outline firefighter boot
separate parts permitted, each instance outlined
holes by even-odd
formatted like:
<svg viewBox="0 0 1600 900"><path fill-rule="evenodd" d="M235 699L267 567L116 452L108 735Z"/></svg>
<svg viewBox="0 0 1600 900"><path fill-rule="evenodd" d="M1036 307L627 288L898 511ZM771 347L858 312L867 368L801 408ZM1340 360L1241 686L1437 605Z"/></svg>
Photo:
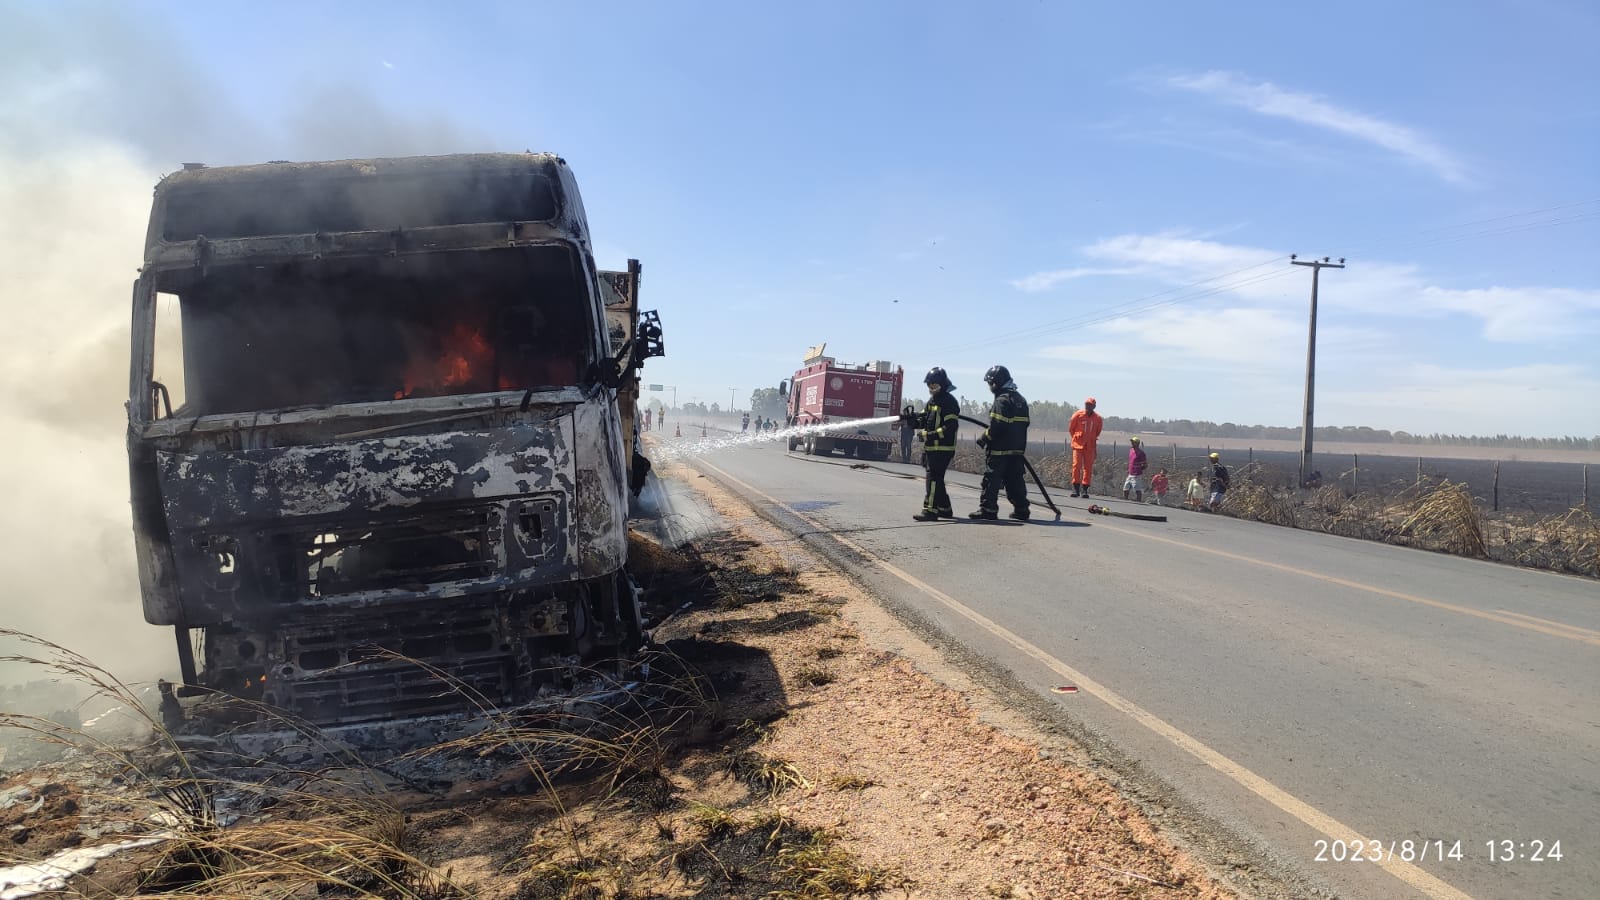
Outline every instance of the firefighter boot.
<svg viewBox="0 0 1600 900"><path fill-rule="evenodd" d="M917 521L921 521L925 522L938 520L941 517L934 511L925 509L920 512L913 515L912 518Z"/></svg>
<svg viewBox="0 0 1600 900"><path fill-rule="evenodd" d="M968 514L969 519L994 521L998 519L998 510L986 510L980 509Z"/></svg>

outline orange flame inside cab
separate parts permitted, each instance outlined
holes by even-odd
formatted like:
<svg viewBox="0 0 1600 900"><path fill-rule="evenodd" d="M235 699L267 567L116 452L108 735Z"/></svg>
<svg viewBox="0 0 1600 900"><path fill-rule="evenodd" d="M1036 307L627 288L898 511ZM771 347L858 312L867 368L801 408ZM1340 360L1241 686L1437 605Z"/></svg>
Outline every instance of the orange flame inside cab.
<svg viewBox="0 0 1600 900"><path fill-rule="evenodd" d="M471 390L475 382L481 383L480 390L488 389L494 363L494 349L478 328L466 323L459 323L442 338L440 351L435 358L415 357L406 364L403 389L395 392L395 399L402 399L416 395L429 396L461 392L462 387Z"/></svg>

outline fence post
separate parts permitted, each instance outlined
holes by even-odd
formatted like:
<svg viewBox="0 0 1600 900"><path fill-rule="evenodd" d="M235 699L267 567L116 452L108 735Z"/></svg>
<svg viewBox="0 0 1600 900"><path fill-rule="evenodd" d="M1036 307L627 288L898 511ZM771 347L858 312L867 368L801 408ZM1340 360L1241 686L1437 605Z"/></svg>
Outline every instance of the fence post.
<svg viewBox="0 0 1600 900"><path fill-rule="evenodd" d="M1423 477L1423 462L1421 457L1418 457L1417 462L1416 487L1421 488Z"/></svg>
<svg viewBox="0 0 1600 900"><path fill-rule="evenodd" d="M1253 463L1253 446L1247 449L1248 462Z"/></svg>
<svg viewBox="0 0 1600 900"><path fill-rule="evenodd" d="M1583 469L1583 495L1582 500L1583 504L1583 508L1586 512L1589 507L1589 468L1588 464L1584 464Z"/></svg>
<svg viewBox="0 0 1600 900"><path fill-rule="evenodd" d="M1171 466L1176 473L1176 464L1178 459L1176 442L1171 445L1172 456L1171 454Z"/></svg>
<svg viewBox="0 0 1600 900"><path fill-rule="evenodd" d="M1493 511L1498 512L1499 506L1499 483L1500 463L1497 459L1494 464L1493 471L1492 504Z"/></svg>
<svg viewBox="0 0 1600 900"><path fill-rule="evenodd" d="M1359 454L1352 454L1353 458L1352 477L1352 494L1359 494Z"/></svg>

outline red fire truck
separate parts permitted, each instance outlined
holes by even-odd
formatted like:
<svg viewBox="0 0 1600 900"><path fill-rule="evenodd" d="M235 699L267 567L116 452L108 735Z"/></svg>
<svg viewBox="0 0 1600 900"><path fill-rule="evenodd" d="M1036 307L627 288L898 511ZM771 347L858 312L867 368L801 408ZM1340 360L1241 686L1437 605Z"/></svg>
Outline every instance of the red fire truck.
<svg viewBox="0 0 1600 900"><path fill-rule="evenodd" d="M847 420L883 418L900 412L903 370L884 360L862 365L842 364L824 354L826 343L809 350L803 364L786 387L787 423L791 426L814 425ZM897 443L898 436L891 423L806 434L788 439L789 450L803 448L806 454L828 455L837 450L844 455L864 459L886 460Z"/></svg>

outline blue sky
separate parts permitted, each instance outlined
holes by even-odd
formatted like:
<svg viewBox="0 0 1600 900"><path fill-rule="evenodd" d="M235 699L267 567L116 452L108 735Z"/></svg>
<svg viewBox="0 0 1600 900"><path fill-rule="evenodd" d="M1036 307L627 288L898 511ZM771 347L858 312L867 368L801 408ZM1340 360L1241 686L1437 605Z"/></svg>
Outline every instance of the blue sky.
<svg viewBox="0 0 1600 900"><path fill-rule="evenodd" d="M121 208L138 210L158 175L192 159L210 163L487 149L554 150L569 159L582 186L601 265L645 261L645 305L662 311L670 356L650 364L646 380L678 385L677 399L727 402L789 375L806 347L824 341L841 360L894 359L915 375L942 364L969 397L982 395L981 371L1005 363L1029 397L1077 402L1093 393L1104 413L1290 425L1300 420L1309 271L1288 266L1287 255L1349 257L1349 269L1323 273L1317 422L1430 432L1600 435L1600 165L1600 13L1591 3L1541 2L1355 3L1297 11L1280 4L628 3L6 4L16 28L0 85L27 133L9 137L8 156L43 164L75 147L115 154L131 177L105 187ZM141 229L136 213L108 307L121 323Z"/></svg>

